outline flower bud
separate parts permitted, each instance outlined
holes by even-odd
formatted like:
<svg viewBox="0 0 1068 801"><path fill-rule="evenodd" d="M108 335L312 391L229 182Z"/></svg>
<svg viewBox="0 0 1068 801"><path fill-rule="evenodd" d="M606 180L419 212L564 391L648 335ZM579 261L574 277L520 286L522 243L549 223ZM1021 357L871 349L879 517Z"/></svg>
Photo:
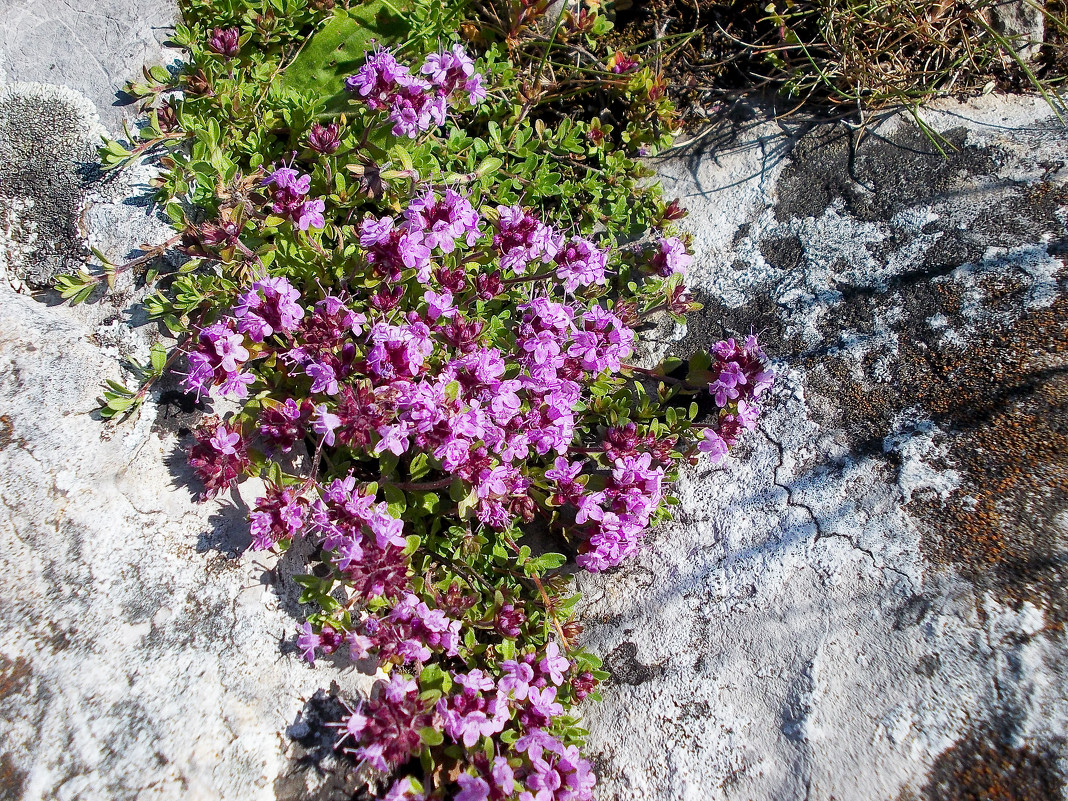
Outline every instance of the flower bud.
<svg viewBox="0 0 1068 801"><path fill-rule="evenodd" d="M238 29L234 28L225 29L215 28L209 41L209 46L211 50L229 59L237 55L240 49L240 42L239 44L240 33Z"/></svg>
<svg viewBox="0 0 1068 801"><path fill-rule="evenodd" d="M340 129L336 121L326 125L318 123L313 123L307 137L309 147L316 152L328 155L334 153L340 145Z"/></svg>

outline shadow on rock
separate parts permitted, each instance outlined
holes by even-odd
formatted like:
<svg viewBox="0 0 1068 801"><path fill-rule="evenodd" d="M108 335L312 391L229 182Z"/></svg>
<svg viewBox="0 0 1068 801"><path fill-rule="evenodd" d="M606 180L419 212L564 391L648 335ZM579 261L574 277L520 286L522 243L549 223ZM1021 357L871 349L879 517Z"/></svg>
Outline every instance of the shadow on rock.
<svg viewBox="0 0 1068 801"><path fill-rule="evenodd" d="M340 724L350 712L337 696L337 688L334 684L329 691L319 689L285 732L288 740L287 763L273 784L276 801L371 801L376 797L364 788L367 778L367 769L361 767L347 751L336 747L342 733Z"/></svg>

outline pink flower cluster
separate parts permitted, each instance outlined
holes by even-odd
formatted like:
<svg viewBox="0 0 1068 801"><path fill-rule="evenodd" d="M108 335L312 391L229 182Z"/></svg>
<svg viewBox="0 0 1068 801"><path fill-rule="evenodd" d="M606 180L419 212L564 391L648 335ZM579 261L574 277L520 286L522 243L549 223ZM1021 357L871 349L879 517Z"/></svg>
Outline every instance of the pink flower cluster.
<svg viewBox="0 0 1068 801"><path fill-rule="evenodd" d="M195 442L189 451L188 462L205 486L204 498L210 498L229 488L250 464L247 448L240 431L226 424L218 424L213 426L204 426L194 432Z"/></svg>
<svg viewBox="0 0 1068 801"><path fill-rule="evenodd" d="M380 681L376 685L376 692L366 704L360 704L343 723L338 745L345 744L354 755L379 770L385 771L404 763L421 748L420 730L432 725L432 712L426 708L420 699L417 682L395 671L387 682Z"/></svg>
<svg viewBox="0 0 1068 801"><path fill-rule="evenodd" d="M323 228L325 224L324 216L325 202L322 198L308 198L311 184L311 175L298 173L293 167L283 166L275 169L264 179L264 185L270 187L271 200L269 206L274 213L292 221L300 230L305 231L311 228Z"/></svg>
<svg viewBox="0 0 1068 801"><path fill-rule="evenodd" d="M654 462L653 454L631 452L617 458L604 490L583 495L579 500L576 524L587 524L588 536L582 552L577 558L578 564L592 572L598 572L617 565L624 559L635 553L649 525L650 518L663 501L664 466Z"/></svg>
<svg viewBox="0 0 1068 801"><path fill-rule="evenodd" d="M407 66L400 64L388 49L377 48L355 75L345 79L346 88L357 95L374 111L388 111L394 135L415 138L421 133L444 124L449 103L461 98L474 107L487 97L480 73L476 73L474 63L459 44L450 49L429 55L419 72L426 78L413 75Z"/></svg>
<svg viewBox="0 0 1068 801"><path fill-rule="evenodd" d="M382 618L369 617L363 624L364 634L352 634L351 652L354 658L362 659L374 653L380 665L391 661L399 664L413 664L420 665L430 660L434 653L448 657L457 655L459 642L461 623L448 617L443 610L431 608L412 593L408 593Z"/></svg>
<svg viewBox="0 0 1068 801"><path fill-rule="evenodd" d="M517 206L506 207L502 206L497 209L497 229L493 237L493 246L499 254L501 268L522 274L531 263L539 262L547 263L553 260L563 247L563 237L551 228L543 223L533 214Z"/></svg>
<svg viewBox="0 0 1068 801"><path fill-rule="evenodd" d="M189 369L182 381L185 391L194 392L199 396L208 392L212 386L219 385L223 394L242 399L248 396L247 386L255 381L254 375L243 370L244 363L250 358L250 352L245 346L245 337L234 330L235 321L231 320L210 325L199 331L191 352L187 354Z"/></svg>
<svg viewBox="0 0 1068 801"><path fill-rule="evenodd" d="M336 479L328 485L317 487L321 496L311 504L309 518L311 532L317 535L320 546L332 555L330 560L362 598L384 597L398 598L407 587L407 558L402 554L406 543L403 535L403 521L390 515L385 502L376 502L374 495L366 492L351 475L343 479Z"/></svg>
<svg viewBox="0 0 1068 801"><path fill-rule="evenodd" d="M730 446L734 444L742 430L754 430L760 413L760 407L757 401L774 384L774 373L766 367L767 359L754 334L750 335L741 345L733 338L717 343L712 350L716 360L713 370L716 376L709 385L709 389L721 411L714 427L705 429L699 448L711 456L714 463L723 462Z"/></svg>
<svg viewBox="0 0 1068 801"><path fill-rule="evenodd" d="M675 237L664 237L657 243L651 263L656 274L666 278L676 274L684 275L689 267L693 262L693 257L688 253L684 244L681 240Z"/></svg>
<svg viewBox="0 0 1068 801"><path fill-rule="evenodd" d="M567 747L545 731L565 710L557 700L558 689L565 684L573 666L554 643L549 643L541 654L529 652L517 660L504 661L496 678L480 668L449 673L453 689L433 702L415 694L415 683L395 670L388 682L378 681L370 702L357 708L338 725L342 733L338 743L382 771L404 764L419 748L420 728L435 724L452 742L463 745L473 753L469 772L459 774L457 799L493 800L518 797L527 801L589 801L595 781L589 764L574 747ZM521 761L498 756L491 761L476 745L501 733L507 726L517 731L516 753L526 755Z"/></svg>

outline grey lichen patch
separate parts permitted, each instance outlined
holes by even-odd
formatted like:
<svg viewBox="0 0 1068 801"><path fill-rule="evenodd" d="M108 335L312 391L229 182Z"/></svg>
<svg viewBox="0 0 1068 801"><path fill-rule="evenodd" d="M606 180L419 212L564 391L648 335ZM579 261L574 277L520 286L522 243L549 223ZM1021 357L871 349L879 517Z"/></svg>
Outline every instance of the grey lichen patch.
<svg viewBox="0 0 1068 801"><path fill-rule="evenodd" d="M97 174L96 145L102 132L92 105L77 93L60 87L26 84L0 85L0 279L12 284L23 282L35 289L50 287L56 275L79 268L87 252L78 222L86 186Z"/></svg>
<svg viewBox="0 0 1068 801"><path fill-rule="evenodd" d="M883 221L923 200L946 196L959 188L961 174L992 173L995 155L967 145L967 130L958 128L942 132L944 144L938 146L915 127L901 126L889 133L870 132L867 136L845 126L818 127L798 142L780 179L775 214L780 221L820 216L827 207L839 202L856 220Z"/></svg>
<svg viewBox="0 0 1068 801"><path fill-rule="evenodd" d="M884 135L871 134L857 146L852 132L835 127L803 137L781 179L773 219L746 226L738 243L752 270L767 277L745 303L731 306L709 294L677 351L693 350L727 333L757 331L781 361L803 369L810 416L834 440L846 437L848 458L882 457L897 471L905 502L924 535L924 552L931 563L959 568L980 587L1011 601L1040 599L1058 623L1068 619L1063 519L1068 508L1068 271L1064 271L1068 193L1063 174L1066 137L1062 130L1040 126L983 145L963 127L946 130L947 156L915 129L899 127ZM908 442L918 436L925 438L921 481ZM1041 168L1020 161L1037 140Z"/></svg>

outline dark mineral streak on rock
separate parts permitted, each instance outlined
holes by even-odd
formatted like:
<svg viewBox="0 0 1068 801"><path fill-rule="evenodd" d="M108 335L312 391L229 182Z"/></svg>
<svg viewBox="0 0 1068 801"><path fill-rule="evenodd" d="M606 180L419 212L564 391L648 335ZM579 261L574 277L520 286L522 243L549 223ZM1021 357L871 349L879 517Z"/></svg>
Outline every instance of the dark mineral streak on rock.
<svg viewBox="0 0 1068 801"><path fill-rule="evenodd" d="M10 754L5 752L0 754L0 801L21 801L27 772L17 767Z"/></svg>
<svg viewBox="0 0 1068 801"><path fill-rule="evenodd" d="M1052 801L1063 797L1064 779L1060 771L1056 754L1051 747L1041 744L1011 745L1005 732L989 731L975 731L938 757L931 771L929 780L922 790L924 801Z"/></svg>

